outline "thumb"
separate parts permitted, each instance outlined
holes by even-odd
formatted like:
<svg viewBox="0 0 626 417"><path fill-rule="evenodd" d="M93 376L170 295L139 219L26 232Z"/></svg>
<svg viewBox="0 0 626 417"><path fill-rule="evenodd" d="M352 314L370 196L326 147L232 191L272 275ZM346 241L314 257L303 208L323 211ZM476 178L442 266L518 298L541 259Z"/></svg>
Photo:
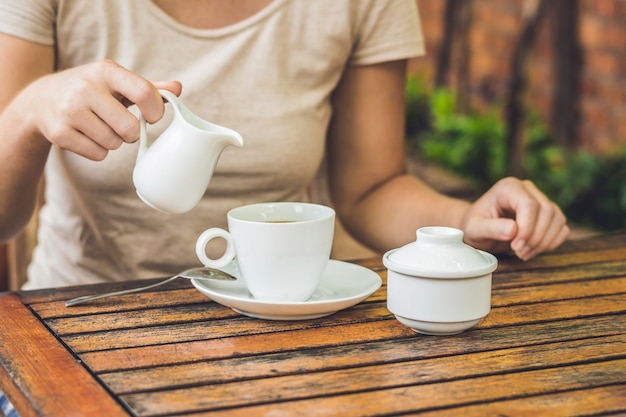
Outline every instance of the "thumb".
<svg viewBox="0 0 626 417"><path fill-rule="evenodd" d="M492 241L509 241L513 239L517 232L517 224L513 219L503 218L475 218L467 227L465 232L468 239L479 242Z"/></svg>
<svg viewBox="0 0 626 417"><path fill-rule="evenodd" d="M180 96L180 95L182 91L182 84L178 81L156 81L158 82L154 82L154 86L158 89L163 89L168 90L175 94L175 95Z"/></svg>

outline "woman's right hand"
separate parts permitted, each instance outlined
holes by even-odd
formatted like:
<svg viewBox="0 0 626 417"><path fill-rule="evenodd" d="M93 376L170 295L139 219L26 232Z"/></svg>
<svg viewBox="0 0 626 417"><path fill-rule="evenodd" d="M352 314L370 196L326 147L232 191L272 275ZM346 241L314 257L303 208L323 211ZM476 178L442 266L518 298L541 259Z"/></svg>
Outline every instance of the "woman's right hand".
<svg viewBox="0 0 626 417"><path fill-rule="evenodd" d="M73 152L92 160L103 160L109 151L119 148L124 142L131 143L139 139L139 120L127 110L127 105L136 104L148 122L153 123L159 120L164 114L163 100L156 89L160 88L167 89L179 95L183 86L177 81L153 83L110 60L103 60L44 76L31 83L16 99L30 104L27 121L34 135L40 136L61 149Z"/></svg>
<svg viewBox="0 0 626 417"><path fill-rule="evenodd" d="M163 116L164 106L158 88L168 89L179 96L182 87L179 82L153 83L111 61L105 60L58 72L53 73L54 53L53 48L6 35L0 34L0 105L0 172L7 175L0 175L0 242L9 239L22 230L29 220L36 204L38 188L51 145L94 160L103 160L110 150L116 149L124 142L137 141L139 134L139 120L125 108L135 102L149 123L156 121Z"/></svg>

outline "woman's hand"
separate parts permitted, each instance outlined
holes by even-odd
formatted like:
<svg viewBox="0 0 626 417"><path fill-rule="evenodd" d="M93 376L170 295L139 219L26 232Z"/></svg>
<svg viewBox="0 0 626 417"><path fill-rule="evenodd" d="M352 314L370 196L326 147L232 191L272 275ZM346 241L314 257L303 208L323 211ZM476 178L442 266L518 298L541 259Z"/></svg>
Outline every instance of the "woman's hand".
<svg viewBox="0 0 626 417"><path fill-rule="evenodd" d="M181 90L180 82L171 82L153 83L109 60L103 60L42 77L28 86L16 99L24 103L30 103L28 120L34 135L42 137L59 148L73 152L92 160L103 160L109 151L117 149L125 142L135 142L139 136L139 123L137 118L126 109L129 104L136 104L148 122L154 123L163 116L164 108L163 101L156 88L168 89L178 95Z"/></svg>
<svg viewBox="0 0 626 417"><path fill-rule="evenodd" d="M510 249L521 259L527 260L544 251L553 249L560 245L568 236L570 231L566 223L566 218L558 206L547 198L532 182L513 178L505 178L498 182L474 203L470 207L462 222L466 242L471 245L488 251L501 252Z"/></svg>

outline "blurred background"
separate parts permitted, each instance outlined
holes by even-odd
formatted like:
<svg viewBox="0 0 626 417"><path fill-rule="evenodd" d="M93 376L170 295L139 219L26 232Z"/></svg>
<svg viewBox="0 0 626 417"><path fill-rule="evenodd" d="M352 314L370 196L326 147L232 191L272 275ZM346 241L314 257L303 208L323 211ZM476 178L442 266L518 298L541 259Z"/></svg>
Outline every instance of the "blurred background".
<svg viewBox="0 0 626 417"><path fill-rule="evenodd" d="M626 0L416 0L419 8L427 50L426 56L411 60L407 90L407 144L412 161L441 169L463 180L452 191L469 198L480 193L500 178L509 175L532 179L547 194L560 205L573 224L596 231L612 231L626 228L626 47Z"/></svg>

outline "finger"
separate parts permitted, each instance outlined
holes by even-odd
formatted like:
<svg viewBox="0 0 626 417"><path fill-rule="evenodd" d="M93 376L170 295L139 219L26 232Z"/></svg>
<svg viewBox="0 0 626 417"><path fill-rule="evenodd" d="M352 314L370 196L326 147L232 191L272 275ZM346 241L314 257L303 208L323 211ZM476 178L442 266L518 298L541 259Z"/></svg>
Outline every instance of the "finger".
<svg viewBox="0 0 626 417"><path fill-rule="evenodd" d="M538 253L552 249L562 242L562 235L566 238L569 234L569 229L566 224L566 218L555 204L553 204L553 214L552 219L541 240L536 245L532 244L529 246L533 247L533 252Z"/></svg>
<svg viewBox="0 0 626 417"><path fill-rule="evenodd" d="M521 238L513 243L512 247L520 259L528 259L543 251L552 249L560 244L569 234L569 229L566 224L566 218L558 206L542 195L535 195L539 201L539 209L535 224L529 224L533 231L531 236L527 238Z"/></svg>
<svg viewBox="0 0 626 417"><path fill-rule="evenodd" d="M515 220L517 227L516 235L512 238L510 246L517 256L523 259L534 249L528 243L533 239L537 239L535 234L543 204L549 203L549 200L544 196L528 181L522 181L512 178L506 178L501 180L494 186L494 190L496 198L496 205L499 216L505 215L511 215Z"/></svg>
<svg viewBox="0 0 626 417"><path fill-rule="evenodd" d="M524 181L519 183L517 192L511 205L515 214L515 218L518 225L518 235L513 239L512 248L517 252L530 250L529 246L535 246L540 241L552 218L553 214L553 206L551 201L543 194L529 181Z"/></svg>
<svg viewBox="0 0 626 417"><path fill-rule="evenodd" d="M542 202L538 202L535 216L534 217L534 223L530 222L524 223L518 222L520 231L523 230L528 231L531 233L520 234L519 240L516 239L515 245L516 253L522 258L526 258L531 251L542 250L542 243L547 239L552 240L553 236L549 232L554 219L554 210L550 207L546 206Z"/></svg>
<svg viewBox="0 0 626 417"><path fill-rule="evenodd" d="M162 81L160 82L154 82L154 86L159 90L167 90L171 92L177 96L180 96L182 89L182 84L178 81ZM121 96L121 101L124 106L128 107L135 104L126 98ZM162 99L163 101L166 99Z"/></svg>
<svg viewBox="0 0 626 417"><path fill-rule="evenodd" d="M552 250L556 248L562 244L570 235L571 231L568 225L566 224L565 224L550 244L547 249L548 250Z"/></svg>
<svg viewBox="0 0 626 417"><path fill-rule="evenodd" d="M175 81L159 81L153 82L153 83L157 89L162 89L167 90L173 93L177 96L179 96L182 92L182 86L181 82L177 81L173 80Z"/></svg>
<svg viewBox="0 0 626 417"><path fill-rule="evenodd" d="M467 233L475 240L486 240L509 241L516 235L517 229L517 225L513 219L505 218L476 218L468 227Z"/></svg>
<svg viewBox="0 0 626 417"><path fill-rule="evenodd" d="M79 123L77 123L76 128L88 138L95 142L104 149L111 150L117 149L124 143L124 139L116 133L110 125L106 123L99 117L95 114L90 112L81 118Z"/></svg>
<svg viewBox="0 0 626 417"><path fill-rule="evenodd" d="M510 246L510 242L512 238L516 233L517 226L514 220L506 218L487 218L475 216L465 226L464 230L466 243L476 248L488 251L503 252L508 250Z"/></svg>
<svg viewBox="0 0 626 417"><path fill-rule="evenodd" d="M148 123L153 123L159 120L162 116L164 112L164 104L162 99L155 86L147 80L134 72L129 71L117 64L114 64L107 67L104 72L105 80L109 86L114 86L113 92L121 104L123 97L137 106Z"/></svg>
<svg viewBox="0 0 626 417"><path fill-rule="evenodd" d="M62 135L58 140L52 141L57 148L75 153L93 161L102 161L108 154L108 150L104 148L97 143L77 130L70 130Z"/></svg>
<svg viewBox="0 0 626 417"><path fill-rule="evenodd" d="M58 148L76 153L92 160L101 160L105 158L108 153L107 149L82 132L81 128L87 130L93 122L89 121L91 119L103 126L106 131L110 129L97 117L92 112L87 109L76 112L70 112L68 117L59 116L52 118L52 122L44 125L46 129L41 131L51 143ZM115 147L116 139L108 139L107 142L110 141L109 146Z"/></svg>
<svg viewBox="0 0 626 417"><path fill-rule="evenodd" d="M556 235L553 239L547 246L542 249L538 249L529 251L523 259L528 260L534 257L540 253L544 251L553 250L564 242L570 234L570 230L568 226L564 225L563 227L559 229Z"/></svg>
<svg viewBox="0 0 626 417"><path fill-rule="evenodd" d="M94 96L95 98L89 103L89 107L97 118L103 123L109 126L112 132L125 142L133 142L138 139L140 130L139 121L123 104L114 97L108 94ZM99 123L93 129L100 127ZM92 118L90 121L93 122Z"/></svg>
<svg viewBox="0 0 626 417"><path fill-rule="evenodd" d="M524 181L523 185L530 195L537 203L537 211L534 224L529 223L519 228L525 227L533 231L530 235L524 237L527 246L532 250L543 251L554 238L566 222L565 217L558 206L547 198L532 182Z"/></svg>

